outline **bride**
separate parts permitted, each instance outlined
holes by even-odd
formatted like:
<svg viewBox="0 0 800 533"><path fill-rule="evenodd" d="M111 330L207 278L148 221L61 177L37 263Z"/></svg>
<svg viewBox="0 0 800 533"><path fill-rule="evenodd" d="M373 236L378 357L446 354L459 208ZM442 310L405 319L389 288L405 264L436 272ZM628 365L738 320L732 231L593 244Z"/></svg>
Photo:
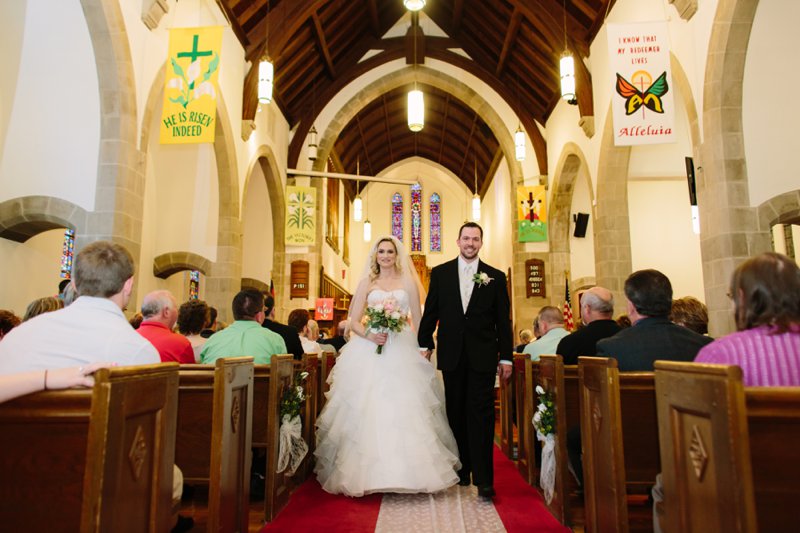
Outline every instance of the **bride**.
<svg viewBox="0 0 800 533"><path fill-rule="evenodd" d="M446 419L443 390L432 365L420 352L416 339L416 330L419 324L421 295L415 270L401 243L393 237L382 237L372 246L367 267L354 296L350 310L351 338L342 350L329 379L331 385L326 404L317 422L316 474L321 485L326 492L358 496L375 492L430 493L450 487L458 482L457 471L460 467L456 443ZM381 333L366 329L362 321L366 307L389 304L411 319L400 332ZM376 352L379 345L383 346L380 354Z"/></svg>

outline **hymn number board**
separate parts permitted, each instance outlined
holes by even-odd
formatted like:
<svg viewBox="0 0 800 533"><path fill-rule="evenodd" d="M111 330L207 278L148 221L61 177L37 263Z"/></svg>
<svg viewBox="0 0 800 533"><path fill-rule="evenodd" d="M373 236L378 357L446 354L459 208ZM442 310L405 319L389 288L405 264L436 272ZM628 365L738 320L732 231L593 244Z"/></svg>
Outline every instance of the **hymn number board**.
<svg viewBox="0 0 800 533"><path fill-rule="evenodd" d="M545 268L543 260L537 259L528 259L525 263L526 288L527 298L536 297L546 298Z"/></svg>

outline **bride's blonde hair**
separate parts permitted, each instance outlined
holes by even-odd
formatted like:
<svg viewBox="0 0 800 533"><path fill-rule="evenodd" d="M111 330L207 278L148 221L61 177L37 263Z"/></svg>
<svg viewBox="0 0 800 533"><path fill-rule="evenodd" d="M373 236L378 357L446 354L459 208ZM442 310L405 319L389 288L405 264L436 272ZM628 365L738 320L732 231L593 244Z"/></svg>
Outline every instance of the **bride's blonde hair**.
<svg viewBox="0 0 800 533"><path fill-rule="evenodd" d="M376 242L373 246L370 252L370 274L369 276L370 282L374 281L378 276L380 272L380 268L377 259L377 252L381 243L386 242L392 243L395 250L395 268L398 273L402 274L403 272L402 261L399 260L400 254L399 243L395 237L386 236L379 239Z"/></svg>

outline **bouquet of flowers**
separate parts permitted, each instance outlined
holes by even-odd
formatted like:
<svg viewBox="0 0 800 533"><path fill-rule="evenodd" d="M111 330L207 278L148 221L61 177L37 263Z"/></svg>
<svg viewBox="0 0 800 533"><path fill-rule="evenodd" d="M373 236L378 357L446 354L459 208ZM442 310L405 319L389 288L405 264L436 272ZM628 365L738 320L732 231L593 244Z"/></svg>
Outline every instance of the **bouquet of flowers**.
<svg viewBox="0 0 800 533"><path fill-rule="evenodd" d="M545 436L555 433L555 412L553 399L551 394L546 392L540 385L536 385L536 391L540 400L533 418L533 423L537 431Z"/></svg>
<svg viewBox="0 0 800 533"><path fill-rule="evenodd" d="M367 331L372 331L378 333L400 332L405 326L407 322L407 315L400 312L397 306L397 301L393 298L387 298L382 302L374 306L369 306L365 308L363 323ZM378 345L376 352L381 355L383 345Z"/></svg>
<svg viewBox="0 0 800 533"><path fill-rule="evenodd" d="M293 385L285 388L282 396L280 408L281 419L288 418L290 420L299 416L302 404L305 399L304 389L302 383L308 376L308 372L302 371L295 377Z"/></svg>

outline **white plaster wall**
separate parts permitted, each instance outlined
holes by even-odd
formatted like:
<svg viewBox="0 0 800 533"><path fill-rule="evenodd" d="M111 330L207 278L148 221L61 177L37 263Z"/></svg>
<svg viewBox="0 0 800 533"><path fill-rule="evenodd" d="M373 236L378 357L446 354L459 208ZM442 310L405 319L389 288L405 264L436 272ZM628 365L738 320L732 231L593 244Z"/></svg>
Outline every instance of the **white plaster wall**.
<svg viewBox="0 0 800 533"><path fill-rule="evenodd" d="M467 209L473 195L463 183L442 167L420 158L412 158L395 164L379 176L385 179L418 180L422 187L422 252L426 255L427 265L433 267L456 257L458 250L456 245L458 230L467 217ZM405 211L404 242L406 248L410 252L411 225L410 220L410 190L408 186L372 182L362 189L361 195L364 202L364 218L368 216L372 226L372 238L370 242L363 241L363 218L361 222L351 221L350 230L351 274L343 285L353 292L367 261L370 246L378 237L391 234L391 196L396 192L403 194ZM442 229L442 252L430 252L429 243L429 199L432 192L438 192L441 197Z"/></svg>
<svg viewBox="0 0 800 533"><path fill-rule="evenodd" d="M570 248L570 278L575 279L595 276L594 227L594 212L592 201L591 182L586 168L582 165L576 177L573 191L572 204L570 213L575 214L580 212L590 214L585 238L578 238L573 236L575 225L570 218L569 244Z"/></svg>
<svg viewBox="0 0 800 533"><path fill-rule="evenodd" d="M632 265L632 271L653 268L662 272L671 280L674 297L693 296L705 302L699 239L692 231L688 190L685 178L680 177L670 180L644 180L628 179L628 206L631 222L630 226Z"/></svg>
<svg viewBox="0 0 800 533"><path fill-rule="evenodd" d="M274 248L272 214L272 208L268 193L265 176L260 165L256 165L248 183L248 189L245 193L242 215L243 247L242 277L256 279L269 284L273 267L273 252Z"/></svg>
<svg viewBox="0 0 800 533"><path fill-rule="evenodd" d="M64 237L64 229L55 229L38 234L24 243L19 243L5 239L0 239L0 256L3 262L3 276L5 283L0 283L0 309L12 310L21 318L24 314L28 304L36 298L58 294L58 285L60 281L60 266Z"/></svg>
<svg viewBox="0 0 800 533"><path fill-rule="evenodd" d="M0 48L4 53L4 72L0 80L0 148L4 145L5 135L8 127L17 87L25 24L25 18L27 7L26 0L0 2Z"/></svg>
<svg viewBox="0 0 800 533"><path fill-rule="evenodd" d="M18 73L15 90L4 85L2 98L13 97L5 104L11 109L0 159L0 201L28 195L42 195L59 197L89 210L93 209L98 160L100 119L97 74L92 46L83 12L78 2L33 1L28 3L25 14ZM21 22L18 14L5 7L2 12L11 16L10 23ZM13 30L8 39L15 39Z"/></svg>
<svg viewBox="0 0 800 533"><path fill-rule="evenodd" d="M513 262L513 249L511 244L513 236L512 225L515 215L511 213L515 206L510 200L511 196L511 183L506 162L502 161L493 179L482 200L480 224L484 231L484 242L480 254L482 260L507 274ZM452 257L447 258L450 259L459 253L457 247Z"/></svg>
<svg viewBox="0 0 800 533"><path fill-rule="evenodd" d="M744 141L750 200L750 205L755 206L775 196L785 192L800 189L800 175L797 164L797 155L800 150L800 140L786 113L790 113L793 88L800 84L800 71L796 67L796 61L789 59L793 53L800 45L800 34L797 30L797 22L800 18L800 2L774 1L761 1L758 5L751 32L745 63L742 110ZM786 95L786 104L777 94Z"/></svg>

